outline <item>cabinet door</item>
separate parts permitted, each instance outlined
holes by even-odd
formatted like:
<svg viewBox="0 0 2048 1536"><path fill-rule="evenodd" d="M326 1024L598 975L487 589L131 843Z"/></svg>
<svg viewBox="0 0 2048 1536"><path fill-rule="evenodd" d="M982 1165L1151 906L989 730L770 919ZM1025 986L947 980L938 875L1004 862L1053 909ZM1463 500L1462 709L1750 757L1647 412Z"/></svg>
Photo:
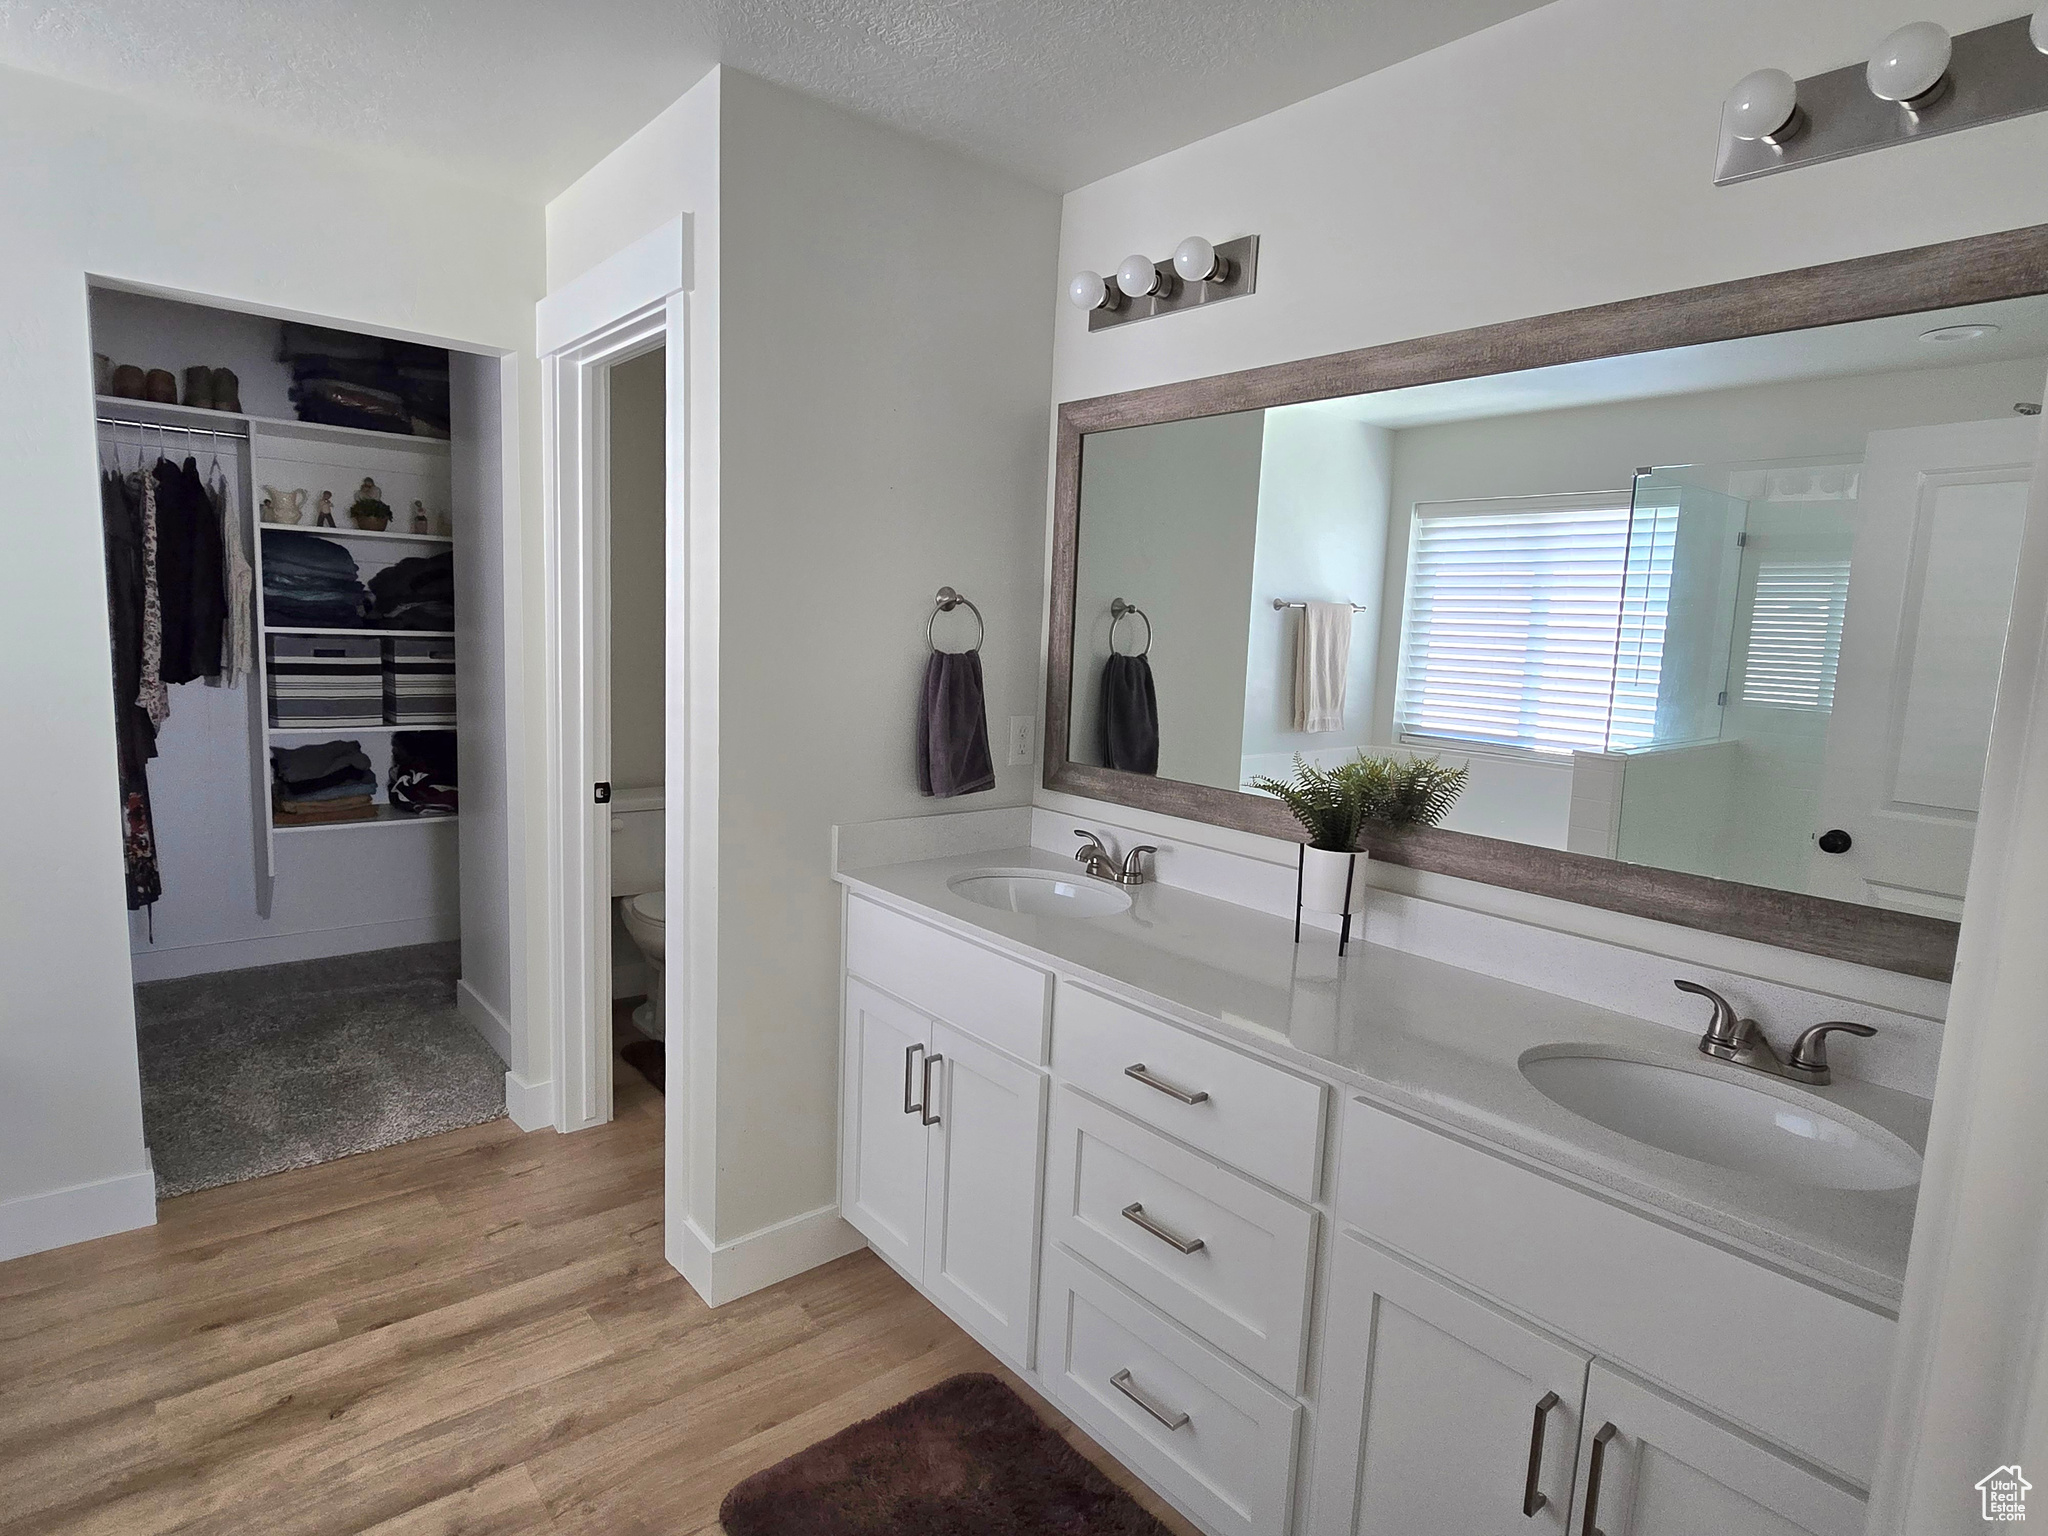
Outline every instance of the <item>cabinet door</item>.
<svg viewBox="0 0 2048 1536"><path fill-rule="evenodd" d="M929 1133L918 1110L931 1026L922 1015L851 978L847 980L843 1039L841 1149L841 1214L883 1255L914 1280L920 1273L925 1245L926 1197Z"/></svg>
<svg viewBox="0 0 2048 1536"><path fill-rule="evenodd" d="M1579 1457L1577 1531L1608 1536L1860 1536L1865 1524L1865 1500L1837 1482L1660 1393L1596 1363L1590 1372Z"/></svg>
<svg viewBox="0 0 2048 1536"><path fill-rule="evenodd" d="M931 1112L940 1119L932 1134L923 1273L924 1287L934 1300L1019 1369L1030 1369L1038 1253L1039 1216L1046 1078L942 1022L933 1022L931 1042L934 1061Z"/></svg>
<svg viewBox="0 0 2048 1536"><path fill-rule="evenodd" d="M1565 1536L1588 1358L1344 1231L1336 1242L1322 1358L1321 1401L1311 1488L1311 1530L1315 1536L1525 1536Z"/></svg>

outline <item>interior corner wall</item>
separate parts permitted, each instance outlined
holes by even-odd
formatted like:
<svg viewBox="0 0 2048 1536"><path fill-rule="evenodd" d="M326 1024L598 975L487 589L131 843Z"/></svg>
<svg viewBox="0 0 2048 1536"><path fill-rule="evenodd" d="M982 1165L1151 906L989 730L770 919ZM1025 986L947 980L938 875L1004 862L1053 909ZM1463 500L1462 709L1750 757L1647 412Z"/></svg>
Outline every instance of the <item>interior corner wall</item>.
<svg viewBox="0 0 2048 1536"><path fill-rule="evenodd" d="M1037 714L1050 357L1046 313L1056 298L1057 199L1006 173L802 96L726 70L721 156L723 274L720 729L717 1237L722 1241L836 1202L839 1010L838 894L828 875L833 823L1029 803L1036 765L1005 762L1005 717ZM982 652L998 782L994 791L942 801L919 796L914 775L914 717L934 592L951 584L978 604L988 626Z"/></svg>
<svg viewBox="0 0 2048 1536"><path fill-rule="evenodd" d="M98 506L87 290L88 274L381 330L454 339L529 357L544 266L540 209L393 163L275 139L16 71L1 71L0 266L9 293L0 331L0 445L9 468L12 515L0 520L0 642L15 660L0 707L0 739L26 745L0 763L0 1033L0 1254L23 1233L37 1247L134 1224L141 1214L64 1225L45 1218L110 1186L146 1188L117 802L106 599Z"/></svg>

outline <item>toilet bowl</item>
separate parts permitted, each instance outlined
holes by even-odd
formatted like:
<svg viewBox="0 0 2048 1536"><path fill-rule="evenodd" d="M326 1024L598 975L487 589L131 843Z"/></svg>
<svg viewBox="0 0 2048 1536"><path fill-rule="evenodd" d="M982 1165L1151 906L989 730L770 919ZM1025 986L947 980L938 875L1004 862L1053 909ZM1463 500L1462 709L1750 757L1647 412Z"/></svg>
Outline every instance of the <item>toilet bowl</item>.
<svg viewBox="0 0 2048 1536"><path fill-rule="evenodd" d="M619 898L619 910L624 926L646 960L652 976L650 997L633 1011L633 1023L642 1033L657 1041L665 1038L665 893L658 890Z"/></svg>

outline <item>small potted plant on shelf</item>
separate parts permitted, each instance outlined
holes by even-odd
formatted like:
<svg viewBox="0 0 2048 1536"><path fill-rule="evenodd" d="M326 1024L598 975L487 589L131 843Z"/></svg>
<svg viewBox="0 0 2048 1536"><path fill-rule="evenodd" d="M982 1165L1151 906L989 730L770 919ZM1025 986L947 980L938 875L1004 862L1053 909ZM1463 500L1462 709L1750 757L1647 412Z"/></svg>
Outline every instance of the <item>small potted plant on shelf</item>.
<svg viewBox="0 0 2048 1536"><path fill-rule="evenodd" d="M1368 856L1357 847L1367 822L1401 826L1437 824L1448 813L1467 782L1469 769L1448 767L1436 759L1363 754L1327 770L1296 754L1292 778L1253 777L1251 787L1280 799L1310 835L1301 857L1300 903L1306 910L1350 914L1362 894L1362 869Z"/></svg>

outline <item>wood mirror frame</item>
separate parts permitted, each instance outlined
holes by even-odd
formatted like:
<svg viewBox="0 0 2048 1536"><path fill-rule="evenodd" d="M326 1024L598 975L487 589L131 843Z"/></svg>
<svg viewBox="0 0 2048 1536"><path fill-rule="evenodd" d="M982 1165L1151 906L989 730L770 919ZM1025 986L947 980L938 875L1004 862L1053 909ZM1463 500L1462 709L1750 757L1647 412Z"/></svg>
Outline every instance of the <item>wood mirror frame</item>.
<svg viewBox="0 0 2048 1536"><path fill-rule="evenodd" d="M1088 433L1327 399L2048 293L2048 224L2016 230L1061 404L1057 416L1053 560L1043 782L1046 788L1291 841L1303 841L1300 826L1278 802L1262 796L1075 763L1069 757L1082 442ZM1376 860L1942 981L1952 974L1958 925L1942 919L1435 828L1375 828L1363 843Z"/></svg>

